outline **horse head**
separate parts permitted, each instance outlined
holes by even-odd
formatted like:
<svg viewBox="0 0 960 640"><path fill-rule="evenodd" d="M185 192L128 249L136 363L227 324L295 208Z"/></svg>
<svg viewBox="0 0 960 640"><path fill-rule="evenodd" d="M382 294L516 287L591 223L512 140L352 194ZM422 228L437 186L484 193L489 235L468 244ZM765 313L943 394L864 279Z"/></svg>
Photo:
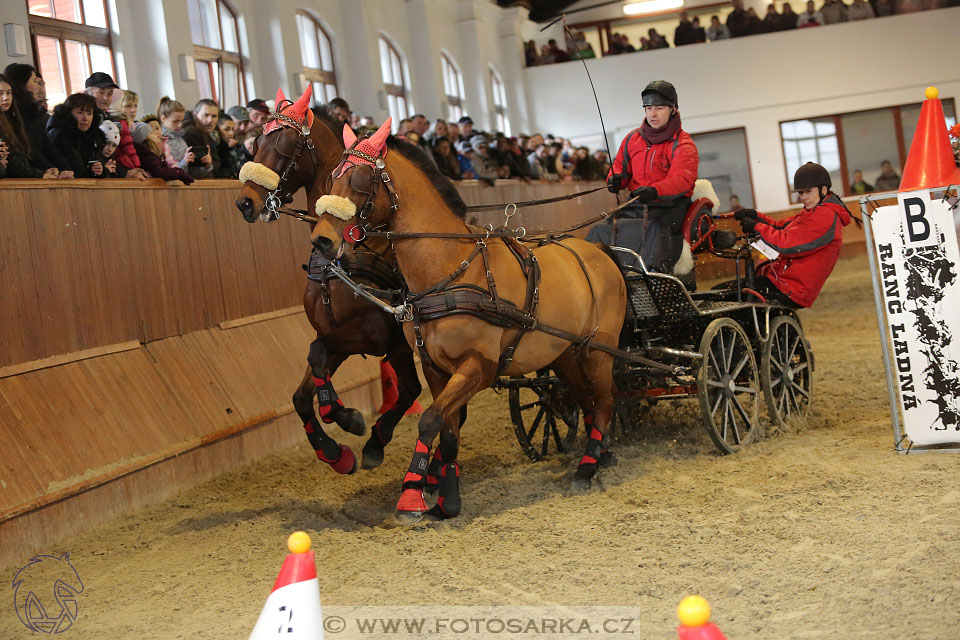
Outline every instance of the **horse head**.
<svg viewBox="0 0 960 640"><path fill-rule="evenodd" d="M329 259L334 259L346 251L351 251L353 245L364 240L368 231L386 226L397 205L397 197L386 171L385 159L388 152L386 141L391 129L392 119L388 119L373 135L358 139L346 124L343 129L345 149L339 163L330 175L328 193L317 200L316 211L319 221L312 232L311 241L318 251Z"/></svg>
<svg viewBox="0 0 960 640"><path fill-rule="evenodd" d="M344 146L330 124L322 121L324 126L318 125L316 117L309 107L312 91L309 85L297 102L292 102L284 96L282 89L277 91L275 112L264 125L263 132L254 142L254 160L243 165L239 178L244 184L235 204L247 222L255 222L258 217L263 221L275 220L277 208L292 201L293 194L302 187L312 188L319 176L326 175L339 160Z"/></svg>

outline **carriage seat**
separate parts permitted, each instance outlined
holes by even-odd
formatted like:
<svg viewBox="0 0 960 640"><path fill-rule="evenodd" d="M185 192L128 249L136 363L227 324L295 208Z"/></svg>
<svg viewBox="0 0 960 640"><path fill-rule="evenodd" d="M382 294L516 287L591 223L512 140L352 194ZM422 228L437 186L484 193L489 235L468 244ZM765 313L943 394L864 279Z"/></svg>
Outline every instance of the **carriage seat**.
<svg viewBox="0 0 960 640"><path fill-rule="evenodd" d="M673 275L678 276L691 291L695 289L695 279L694 274L695 260L691 249L704 234L710 232L713 226L711 215L713 211L719 208L720 202L710 181L705 179L697 179L695 184L693 193L691 197L692 201L685 214L681 229L683 236L683 248L680 258L674 266Z"/></svg>

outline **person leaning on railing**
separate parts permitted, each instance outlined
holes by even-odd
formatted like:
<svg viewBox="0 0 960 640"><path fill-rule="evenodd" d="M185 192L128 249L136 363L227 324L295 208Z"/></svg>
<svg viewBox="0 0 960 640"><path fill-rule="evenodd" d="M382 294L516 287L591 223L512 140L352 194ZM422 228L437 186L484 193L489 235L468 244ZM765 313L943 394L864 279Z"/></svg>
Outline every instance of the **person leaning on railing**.
<svg viewBox="0 0 960 640"><path fill-rule="evenodd" d="M4 71L13 89L13 96L16 108L16 114L20 117L29 150L28 155L31 165L44 172L53 167L57 169L57 178L72 178L73 174L68 165L67 161L54 146L46 133L46 124L49 118L46 108L46 95L42 80L32 65L15 63L7 66Z"/></svg>

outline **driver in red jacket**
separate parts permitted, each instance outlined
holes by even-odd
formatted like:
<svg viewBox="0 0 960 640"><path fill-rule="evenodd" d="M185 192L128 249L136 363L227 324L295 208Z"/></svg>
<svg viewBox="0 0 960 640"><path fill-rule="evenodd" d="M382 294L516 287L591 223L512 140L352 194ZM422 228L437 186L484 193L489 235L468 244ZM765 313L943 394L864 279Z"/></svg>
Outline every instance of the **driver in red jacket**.
<svg viewBox="0 0 960 640"><path fill-rule="evenodd" d="M768 299L793 308L804 308L812 305L837 261L842 243L842 229L853 219L860 223L831 190L831 179L826 169L819 164L808 162L797 170L794 177L794 187L804 208L799 214L783 219L773 219L752 209L743 209L733 214L746 234L756 234L779 254L778 258L761 263L756 270L756 290Z"/></svg>
<svg viewBox="0 0 960 640"><path fill-rule="evenodd" d="M639 197L637 201L619 212L616 224L597 224L590 230L586 240L635 249L641 256L650 271L672 273L683 249L682 226L697 177L699 161L698 151L689 134L683 131L675 86L666 81L658 80L649 83L642 93L645 117L641 127L628 134L621 144L607 180L608 189L614 194L625 188L630 190L630 198ZM688 272L691 282L684 282L691 288L693 272Z"/></svg>

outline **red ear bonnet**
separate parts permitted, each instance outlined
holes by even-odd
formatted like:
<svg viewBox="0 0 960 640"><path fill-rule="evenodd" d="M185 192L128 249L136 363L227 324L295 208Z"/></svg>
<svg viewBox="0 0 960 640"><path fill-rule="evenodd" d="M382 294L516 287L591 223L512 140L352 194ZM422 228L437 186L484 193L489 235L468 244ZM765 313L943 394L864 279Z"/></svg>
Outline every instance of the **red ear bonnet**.
<svg viewBox="0 0 960 640"><path fill-rule="evenodd" d="M353 147L357 150L373 158L385 157L387 153L386 140L390 133L392 125L392 118L388 118L372 136L361 140L354 146L356 139L352 131L345 124L344 133L344 143L347 148ZM347 168L355 165L364 164L372 166L374 164L358 156L349 155L339 168L339 173L335 169L334 178L339 178Z"/></svg>
<svg viewBox="0 0 960 640"><path fill-rule="evenodd" d="M283 106L283 103L286 99L283 93L282 89L278 89L276 100L275 109L278 113L281 113L301 125L311 129L314 121L314 114L309 108L312 92L312 84L308 84L306 89L298 100L294 103ZM283 120L275 119L266 123L263 129L263 133L267 134L276 129L282 126L292 126Z"/></svg>

